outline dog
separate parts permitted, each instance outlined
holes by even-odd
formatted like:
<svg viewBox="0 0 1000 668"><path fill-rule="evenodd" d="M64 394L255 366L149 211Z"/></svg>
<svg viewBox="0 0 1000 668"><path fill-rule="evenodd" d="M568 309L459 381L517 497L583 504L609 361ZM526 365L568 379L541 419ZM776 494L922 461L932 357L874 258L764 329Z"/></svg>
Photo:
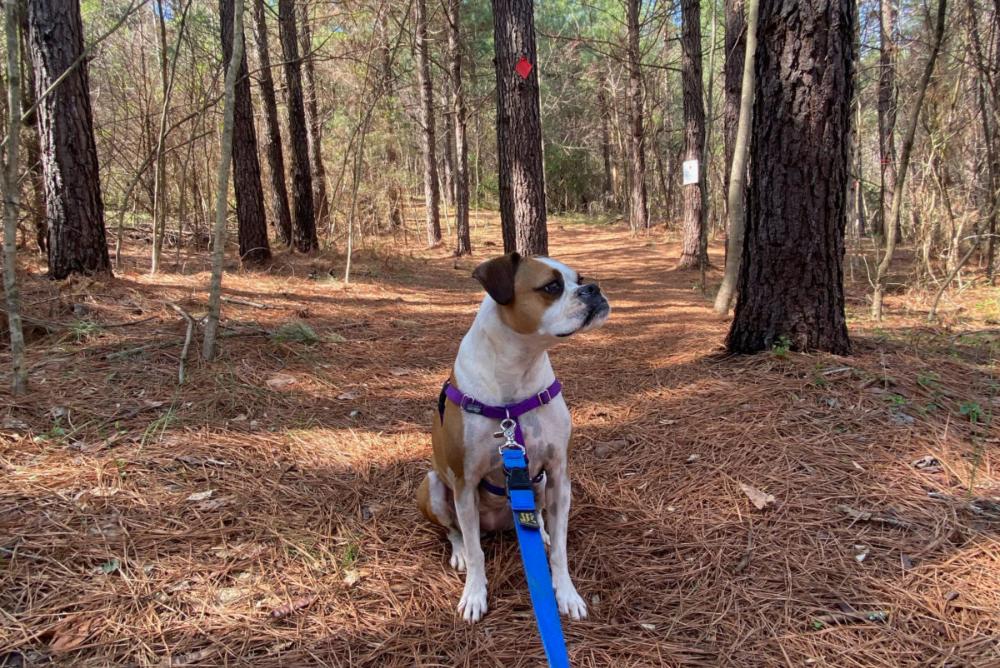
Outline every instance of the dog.
<svg viewBox="0 0 1000 668"><path fill-rule="evenodd" d="M488 405L503 405L540 395L556 380L547 352L550 347L576 334L603 326L611 309L597 282L586 280L563 263L546 257L525 257L512 253L481 263L472 274L487 292L470 329L462 339L449 383L468 396ZM484 556L480 542L480 532L512 529L514 523L507 498L498 491L504 488L504 472L495 435L499 421L467 412L441 394L432 429L433 465L418 490L417 504L425 518L446 530L451 544L450 566L467 574L458 612L470 623L480 620L488 609ZM567 461L571 431L570 414L561 393L520 418L538 508L539 530L548 549L554 590L560 613L575 619L585 618L588 608L569 577L566 546L571 490Z"/></svg>

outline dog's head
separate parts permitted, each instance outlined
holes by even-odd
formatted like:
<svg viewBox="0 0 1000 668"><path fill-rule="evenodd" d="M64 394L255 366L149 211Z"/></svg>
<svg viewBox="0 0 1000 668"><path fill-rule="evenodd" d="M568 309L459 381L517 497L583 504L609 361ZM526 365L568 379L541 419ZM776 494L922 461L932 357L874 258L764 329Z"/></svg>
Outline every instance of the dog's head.
<svg viewBox="0 0 1000 668"><path fill-rule="evenodd" d="M567 337L578 332L594 329L604 324L610 311L609 304L596 282L586 280L577 272L562 263L547 257L523 257L515 252L481 263L472 274L483 286L488 294L497 304L501 322L520 334L547 337Z"/></svg>

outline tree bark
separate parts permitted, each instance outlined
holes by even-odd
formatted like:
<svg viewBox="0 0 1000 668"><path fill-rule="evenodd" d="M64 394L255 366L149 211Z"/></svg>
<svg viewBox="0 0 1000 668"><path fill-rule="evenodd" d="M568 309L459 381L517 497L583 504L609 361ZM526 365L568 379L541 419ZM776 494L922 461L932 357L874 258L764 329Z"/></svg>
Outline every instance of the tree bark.
<svg viewBox="0 0 1000 668"><path fill-rule="evenodd" d="M293 240L297 250L307 253L319 247L316 232L312 179L310 167L308 129L305 114L302 85L301 62L299 58L294 6L294 0L278 0L279 16L279 30L282 47L287 98L292 187L293 231Z"/></svg>
<svg viewBox="0 0 1000 668"><path fill-rule="evenodd" d="M784 0L761 0L755 68L756 88L752 122L750 182L748 189L746 228L735 316L726 342L730 353L756 353L781 343L797 350L817 349L843 355L850 353L843 289L843 264L849 149L850 105L853 93L852 38L856 16L854 0L809 0L795 3Z"/></svg>
<svg viewBox="0 0 1000 668"><path fill-rule="evenodd" d="M546 255L548 251L547 236L545 190L536 48L532 0L492 0L494 24L494 39L497 88L497 135L500 212L505 253L516 251L525 255ZM532 66L527 78L523 78L514 70L522 57Z"/></svg>
<svg viewBox="0 0 1000 668"><path fill-rule="evenodd" d="M8 0L4 9L5 15L8 77L7 86L7 98L9 119L6 163L3 170L3 212L4 216L3 245L3 283L5 295L6 318L10 340L12 371L12 394L17 397L27 391L27 370L25 364L25 344L20 310L21 304L19 289L17 282L16 241L19 206L19 187L18 180L21 113L20 65L18 61L19 50L19 2Z"/></svg>
<svg viewBox="0 0 1000 668"><path fill-rule="evenodd" d="M462 73L460 0L448 0L448 12L449 34L448 43L452 101L452 111L454 120L456 153L455 172L456 246L455 255L460 256L472 253L469 219L469 195L468 144L466 134L466 114Z"/></svg>
<svg viewBox="0 0 1000 668"><path fill-rule="evenodd" d="M263 103L266 132L264 147L268 162L270 182L272 190L272 219L275 223L281 242L287 246L292 245L292 223L285 177L285 168L278 117L278 112L269 52L267 26L265 17L264 0L254 0L254 7L256 48L260 69L258 74L261 99Z"/></svg>
<svg viewBox="0 0 1000 668"><path fill-rule="evenodd" d="M159 53L159 72L162 98L155 153L152 215L153 219L153 239L150 274L157 274L159 268L166 223L167 205L165 194L166 182L166 128L171 92L171 88L168 76L168 55L166 38L165 13L162 0L156 0L152 10L156 19Z"/></svg>
<svg viewBox="0 0 1000 668"><path fill-rule="evenodd" d="M629 79L627 96L629 104L630 120L630 140L629 145L631 176L631 194L629 212L630 227L633 233L649 228L643 119L643 90L640 63L639 35L640 27L639 20L640 0L627 0L627 48Z"/></svg>
<svg viewBox="0 0 1000 668"><path fill-rule="evenodd" d="M455 207L455 181L454 177L456 156L455 142L455 129L453 111L445 107L444 112L445 132L442 161L443 171L443 183L444 199L447 207ZM448 84L446 88L446 98L450 100L455 99L449 75Z"/></svg>
<svg viewBox="0 0 1000 668"><path fill-rule="evenodd" d="M236 91L240 74L244 67L244 39L243 18L244 0L230 0L235 4L231 6L233 22L230 30L235 39L223 39L223 43L229 42L232 46L227 66L224 87L224 106L220 156L218 168L212 250L212 268L209 292L209 299L202 353L206 360L213 360L216 353L216 334L220 318L221 304L221 286L226 238L226 221L228 210L228 193L230 165L232 161L235 130L235 113Z"/></svg>
<svg viewBox="0 0 1000 668"><path fill-rule="evenodd" d="M972 0L968 0L969 33L978 70L976 83L977 101L986 154L987 168L986 173L982 175L988 195L984 201L987 240L985 274L991 285L995 283L995 243L997 235L997 219L1000 214L1000 87L997 83L998 75L990 76L990 54L984 54L975 4ZM1000 61L1000 0L993 18L993 47L992 62L995 68ZM992 101L992 115L990 109Z"/></svg>
<svg viewBox="0 0 1000 668"><path fill-rule="evenodd" d="M31 187L31 205L27 207L35 234L35 241L38 251L42 254L47 253L47 220L45 208L45 185L42 167L39 124L37 113L32 112L23 117L22 122L26 131L23 143L26 167ZM22 108L29 109L35 107L35 82L28 41L27 11L23 3L17 3L19 7L19 43L22 78L20 89L20 97L23 102Z"/></svg>
<svg viewBox="0 0 1000 668"><path fill-rule="evenodd" d="M238 78L235 86L233 136L232 140L233 184L236 200L240 261L245 265L261 264L271 258L268 236L250 88L244 38L242 32L238 38L244 41L239 49L240 56ZM229 62L233 49L234 2L244 0L220 0L220 10L223 53L225 61Z"/></svg>
<svg viewBox="0 0 1000 668"><path fill-rule="evenodd" d="M312 52L312 42L307 3L298 4L300 23L300 40L303 60L304 92L310 165L312 170L312 181L315 224L318 229L328 225L330 216L329 209L330 204L327 196L325 167L322 156L322 119L319 113L315 76L315 67Z"/></svg>
<svg viewBox="0 0 1000 668"><path fill-rule="evenodd" d="M702 64L700 0L682 0L682 80L685 127L685 161L697 160L699 164L698 183L683 186L683 235L681 256L677 265L677 269L691 269L708 264L707 253L703 250L702 237L706 223L705 188L707 177L702 162L705 144L705 121Z"/></svg>
<svg viewBox="0 0 1000 668"><path fill-rule="evenodd" d="M885 252L878 266L874 286L872 305L872 316L877 321L881 321L884 294L888 278L888 273L894 254L897 238L897 233L901 210L902 193L921 109L943 40L946 11L946 0L939 0L937 19L933 44L920 80L916 89L916 96L909 116L904 127L904 134L899 160L898 169L894 180L895 192L889 217L885 222L886 240Z"/></svg>
<svg viewBox="0 0 1000 668"><path fill-rule="evenodd" d="M436 141L433 85L431 77L429 52L427 40L427 15L426 0L415 0L415 35L418 64L417 69L421 108L420 118L422 129L421 136L424 171L423 175L424 183L427 240L429 247L441 243L440 206L436 157Z"/></svg>
<svg viewBox="0 0 1000 668"><path fill-rule="evenodd" d="M748 157L748 143L755 85L754 68L754 58L757 46L757 29L759 10L759 0L747 0L747 34L743 45L745 52L742 62L744 66L737 133L733 143L733 154L729 177L727 178L729 227L728 232L726 260L723 280L714 302L714 310L722 316L728 313L737 284L744 241L746 208L745 192Z"/></svg>
<svg viewBox="0 0 1000 668"><path fill-rule="evenodd" d="M78 1L32 0L28 4L29 37L36 82L36 97L41 100L38 109L48 228L47 242L49 275L57 280L73 274L111 273L105 225L86 62L80 62L59 85L43 98L43 94L83 53L83 29Z"/></svg>
<svg viewBox="0 0 1000 668"><path fill-rule="evenodd" d="M598 92L598 104L601 117L601 145L603 168L603 175L602 192L605 204L613 198L612 156L610 131L609 124L610 116L605 85L602 80ZM654 155L659 155L655 151Z"/></svg>
<svg viewBox="0 0 1000 668"><path fill-rule="evenodd" d="M736 142L736 137L741 110L743 83L745 79L744 63L747 52L746 43L748 32L744 0L725 0L725 39L723 137L725 164L725 186L728 193Z"/></svg>
<svg viewBox="0 0 1000 668"><path fill-rule="evenodd" d="M894 140L894 132L896 121L896 104L895 73L896 51L894 39L896 16L895 0L879 0L879 21L880 41L879 74L877 94L877 105L879 136L880 182L878 216L873 225L876 236L885 236L885 221L889 215L896 186L896 158Z"/></svg>

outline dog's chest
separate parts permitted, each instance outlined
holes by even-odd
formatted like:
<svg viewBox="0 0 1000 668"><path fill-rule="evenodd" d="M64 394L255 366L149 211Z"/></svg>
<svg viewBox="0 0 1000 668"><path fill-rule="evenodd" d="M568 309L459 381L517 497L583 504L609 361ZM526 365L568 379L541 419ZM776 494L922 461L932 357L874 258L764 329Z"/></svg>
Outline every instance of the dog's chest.
<svg viewBox="0 0 1000 668"><path fill-rule="evenodd" d="M571 429L569 412L561 395L550 403L523 415L518 419L521 429L531 472L533 476L552 462L565 457ZM502 472L502 464L498 447L504 443L503 439L495 437L499 427L497 421L483 418L465 420L466 471L480 477L493 473Z"/></svg>

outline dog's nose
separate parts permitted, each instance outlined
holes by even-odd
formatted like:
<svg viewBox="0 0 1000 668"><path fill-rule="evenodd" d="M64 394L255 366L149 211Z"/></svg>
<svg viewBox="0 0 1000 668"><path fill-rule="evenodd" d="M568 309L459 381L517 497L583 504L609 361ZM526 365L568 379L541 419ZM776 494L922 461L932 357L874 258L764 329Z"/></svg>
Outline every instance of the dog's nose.
<svg viewBox="0 0 1000 668"><path fill-rule="evenodd" d="M585 300L600 294L600 288L596 283L592 283L581 286L578 290L579 297Z"/></svg>

